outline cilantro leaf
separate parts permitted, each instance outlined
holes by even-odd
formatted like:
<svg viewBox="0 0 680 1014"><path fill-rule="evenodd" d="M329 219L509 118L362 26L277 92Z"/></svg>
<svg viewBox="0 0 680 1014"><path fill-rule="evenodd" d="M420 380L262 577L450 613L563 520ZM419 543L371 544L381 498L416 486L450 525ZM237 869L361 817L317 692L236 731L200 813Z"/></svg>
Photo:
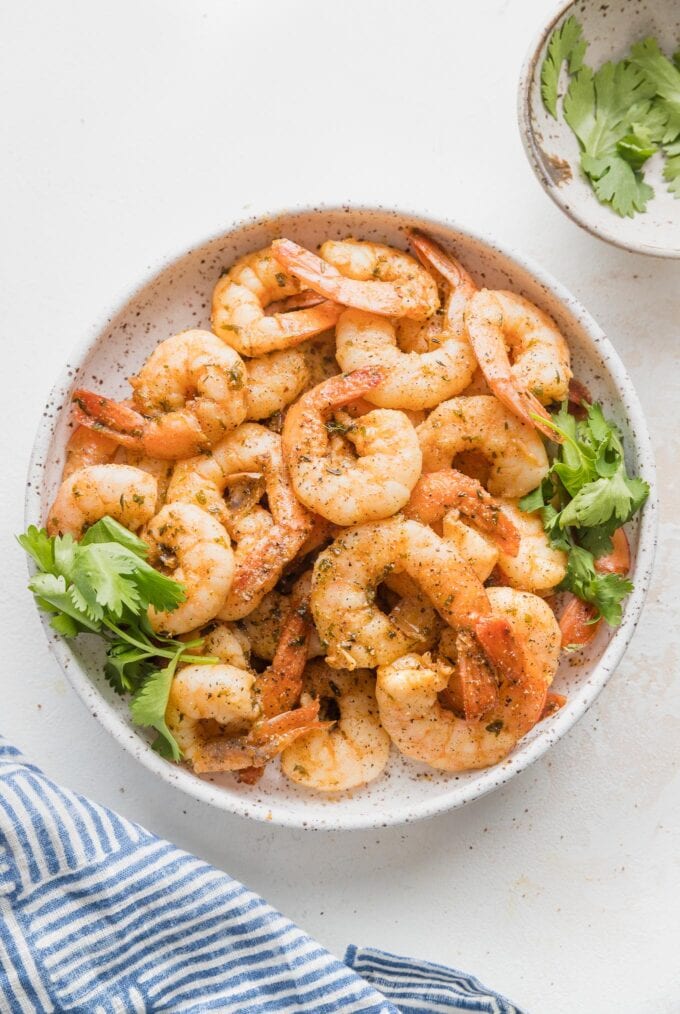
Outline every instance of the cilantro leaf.
<svg viewBox="0 0 680 1014"><path fill-rule="evenodd" d="M80 547L102 543L115 543L126 548L135 555L143 559L148 556L148 547L143 541L110 516L105 516L90 527L79 543Z"/></svg>
<svg viewBox="0 0 680 1014"><path fill-rule="evenodd" d="M616 152L619 157L625 160L634 171L640 170L644 164L657 150L657 145L651 142L645 131L627 134L617 142Z"/></svg>
<svg viewBox="0 0 680 1014"><path fill-rule="evenodd" d="M541 69L541 94L547 110L555 119L557 116L558 82L563 63L567 60L569 73L574 74L581 68L587 45L582 35L582 28L575 16L570 16L552 33Z"/></svg>
<svg viewBox="0 0 680 1014"><path fill-rule="evenodd" d="M68 636L75 636L75 633L85 630L97 632L101 629L100 623L89 615L87 610L79 606L74 600L71 594L71 588L63 576L46 573L39 573L31 579L28 586L35 596L40 608L49 613L62 614L72 622L64 624L64 634L69 630ZM52 626L58 629L52 619Z"/></svg>
<svg viewBox="0 0 680 1014"><path fill-rule="evenodd" d="M560 587L563 590L568 590L584 601L592 603L608 624L615 626L620 623L622 612L621 602L634 588L629 580L618 574L600 574L596 571L592 554L581 547L574 546L569 555L567 573Z"/></svg>
<svg viewBox="0 0 680 1014"><path fill-rule="evenodd" d="M680 140L674 143L665 147L664 152L666 156L666 160L663 173L664 178L668 184L668 188L676 198L680 198Z"/></svg>
<svg viewBox="0 0 680 1014"><path fill-rule="evenodd" d="M162 744L162 754L178 761L181 757L180 749L164 723L164 713L170 687L177 665L181 662L212 664L218 659L190 653L202 644L201 638L186 642L158 636L152 630L147 614L149 605L168 612L185 600L186 594L182 585L156 570L146 561L147 547L141 540L110 517L105 517L91 527L78 543L70 535L50 537L47 532L32 526L17 540L34 561L38 570L28 583L39 608L49 614L52 627L64 637L74 637L83 632L97 633L108 641L105 676L117 693L134 693L130 706L134 722L152 725L160 734L155 746ZM169 660L164 670L158 668L158 658Z"/></svg>
<svg viewBox="0 0 680 1014"><path fill-rule="evenodd" d="M165 717L172 681L181 653L181 649L164 669L156 671L148 675L141 687L134 696L130 704L131 717L136 724L154 727L158 733L166 749L175 761L181 760L182 754L180 748L166 724Z"/></svg>
<svg viewBox="0 0 680 1014"><path fill-rule="evenodd" d="M54 540L49 537L44 529L39 529L32 524L24 534L17 536L17 540L22 547L33 559L41 571L54 573Z"/></svg>
<svg viewBox="0 0 680 1014"><path fill-rule="evenodd" d="M667 114L670 122L664 140L670 141L675 139L677 131L674 136L668 136L668 131L674 131L673 123L676 116L680 118L680 69L663 54L655 38L649 37L631 46L630 63L638 68L653 91L663 102L662 107Z"/></svg>
<svg viewBox="0 0 680 1014"><path fill-rule="evenodd" d="M631 111L634 106L638 117L650 109L653 90L637 67L622 61L615 64L611 62L605 63L596 73L584 66L572 80L564 100L564 113L565 119L580 141L584 153L594 159L599 159L613 153L619 140L626 134Z"/></svg>
<svg viewBox="0 0 680 1014"><path fill-rule="evenodd" d="M518 506L525 512L539 512L551 545L567 552L567 573L560 587L593 604L609 624L616 625L621 619L621 600L632 590L632 584L619 574L599 573L594 560L612 549L612 535L640 509L649 494L649 484L638 478L630 477L626 471L622 436L617 426L605 417L601 405L588 405L586 417L578 421L568 413L566 405L553 415L551 425L564 438L557 448L549 473L538 488L521 499Z"/></svg>

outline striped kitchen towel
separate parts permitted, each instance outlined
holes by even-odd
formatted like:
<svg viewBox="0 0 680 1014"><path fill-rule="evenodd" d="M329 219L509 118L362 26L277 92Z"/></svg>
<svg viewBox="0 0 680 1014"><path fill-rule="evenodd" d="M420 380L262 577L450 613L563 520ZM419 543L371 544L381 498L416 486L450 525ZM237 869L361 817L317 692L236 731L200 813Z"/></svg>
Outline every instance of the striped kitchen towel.
<svg viewBox="0 0 680 1014"><path fill-rule="evenodd" d="M259 898L232 878L107 809L55 784L0 736L0 1012L81 1012L85 1014L140 1014L144 1012L336 1012L390 1012L472 1011L520 1014L517 1007L468 976L454 970L369 949L349 948L344 964Z"/></svg>

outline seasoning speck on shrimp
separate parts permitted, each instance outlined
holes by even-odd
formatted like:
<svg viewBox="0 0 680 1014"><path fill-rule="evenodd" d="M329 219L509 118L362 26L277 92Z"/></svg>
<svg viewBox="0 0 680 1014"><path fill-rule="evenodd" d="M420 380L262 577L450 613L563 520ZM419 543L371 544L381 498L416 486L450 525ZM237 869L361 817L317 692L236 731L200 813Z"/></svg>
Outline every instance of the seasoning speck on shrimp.
<svg viewBox="0 0 680 1014"><path fill-rule="evenodd" d="M321 246L320 257L288 239L275 240L272 246L274 255L287 271L299 278L312 289L344 306L392 317L407 317L422 321L431 316L440 305L436 284L425 268L409 255L386 245L349 239L342 241L327 241Z"/></svg>
<svg viewBox="0 0 680 1014"><path fill-rule="evenodd" d="M351 426L335 426L330 418L334 410L363 395L378 385L383 378L382 372L374 368L366 368L345 376L334 377L306 393L289 409L284 425L283 436L284 453L296 495L307 507L333 523L344 526L387 517L399 510L406 502L420 474L422 460L415 429L403 413L391 410L377 410L370 412ZM349 453L348 441L353 445L356 455ZM339 442L333 440L334 433Z"/></svg>
<svg viewBox="0 0 680 1014"><path fill-rule="evenodd" d="M103 433L124 446L154 458L177 459L205 452L245 418L247 409L246 368L239 355L208 331L190 330L166 339L155 348L137 375L130 380L134 393L134 408L84 389L77 389L73 394L78 422Z"/></svg>
<svg viewBox="0 0 680 1014"><path fill-rule="evenodd" d="M226 343L243 355L252 357L294 346L334 325L342 308L331 302L326 301L289 312L277 312L270 316L265 316L265 308L269 303L300 294L301 287L297 279L283 270L281 264L273 255L271 247L243 256L218 281L213 292L211 322L215 333Z"/></svg>

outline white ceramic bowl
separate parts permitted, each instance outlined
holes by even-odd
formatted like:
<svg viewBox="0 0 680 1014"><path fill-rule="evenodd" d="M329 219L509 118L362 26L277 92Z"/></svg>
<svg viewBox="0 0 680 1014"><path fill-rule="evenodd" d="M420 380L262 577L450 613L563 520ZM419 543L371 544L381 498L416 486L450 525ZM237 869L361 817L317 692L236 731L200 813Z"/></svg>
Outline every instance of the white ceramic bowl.
<svg viewBox="0 0 680 1014"><path fill-rule="evenodd" d="M662 156L656 153L645 166L645 179L656 191L646 211L631 218L623 218L597 200L591 186L579 169L579 142L562 117L560 104L558 120L553 119L544 106L540 90L540 71L552 31L572 14L582 23L584 38L589 42L584 62L595 70L608 60L621 60L633 43L653 34L668 56L675 51L680 41L680 5L677 0L607 0L570 0L549 18L530 47L520 77L518 95L518 116L520 132L527 156L546 193L574 221L592 234L627 250L663 257L680 258L680 200L673 197L662 178Z"/></svg>
<svg viewBox="0 0 680 1014"><path fill-rule="evenodd" d="M32 458L26 502L26 523L42 523L58 485L68 433L70 391L76 386L93 387L115 397L126 394L125 378L133 374L158 341L186 327L207 326L211 290L222 268L246 252L263 247L282 234L311 247L328 237L358 236L405 247L405 229L418 226L455 251L481 284L518 290L555 317L570 342L576 373L624 430L629 468L654 483L654 465L646 425L629 377L609 341L573 296L537 266L447 222L429 220L415 214L374 208L326 207L285 212L268 218L242 222L158 267L137 290L92 330L69 359L55 387L39 427ZM239 786L231 775L198 778L185 768L171 765L151 750L148 736L130 723L127 703L116 696L103 678L101 642L84 636L65 642L44 625L53 651L75 689L106 729L151 771L194 797L224 810L289 826L332 829L364 828L411 821L457 807L499 786L539 757L577 721L601 690L620 659L635 629L649 581L655 546L656 507L653 495L631 533L635 590L626 602L623 622L616 632L602 631L584 654L562 666L554 687L567 693L570 701L557 715L537 725L507 760L491 769L461 774L438 773L393 752L388 769L380 779L359 790L325 798L289 783L274 763L256 787ZM587 777L586 764L573 778Z"/></svg>

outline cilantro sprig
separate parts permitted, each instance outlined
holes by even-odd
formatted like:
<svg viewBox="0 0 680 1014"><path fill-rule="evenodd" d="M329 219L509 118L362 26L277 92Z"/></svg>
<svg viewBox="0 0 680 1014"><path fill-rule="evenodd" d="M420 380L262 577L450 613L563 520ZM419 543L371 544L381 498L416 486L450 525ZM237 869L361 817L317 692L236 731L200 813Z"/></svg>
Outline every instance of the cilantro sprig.
<svg viewBox="0 0 680 1014"><path fill-rule="evenodd" d="M551 426L563 441L557 448L549 473L540 486L520 500L520 508L526 512L539 512L552 545L568 553L567 573L558 590L569 590L579 598L593 604L606 622L613 626L620 624L622 612L621 602L634 587L624 575L598 572L595 561L612 550L612 534L638 512L649 495L649 486L645 481L628 475L625 463L622 436L617 426L605 417L600 405L587 406L586 418L578 420L567 411L566 405L553 415Z"/></svg>
<svg viewBox="0 0 680 1014"><path fill-rule="evenodd" d="M671 61L661 50L656 40L650 37L634 44L627 58L616 62L607 62L595 71L583 63L587 44L577 19L570 15L551 35L541 70L541 92L544 104L551 116L558 119L558 91L561 72L566 63L568 86L561 105L564 119L577 137L581 151L581 167L599 201L623 217L631 217L645 210L655 191L645 179L643 168L650 157L659 150L665 159L663 176L671 193L680 198L680 70L676 53Z"/></svg>
<svg viewBox="0 0 680 1014"><path fill-rule="evenodd" d="M165 712L173 676L180 662L212 663L215 659L191 652L202 645L201 639L185 642L156 635L149 624L147 613L149 606L161 611L171 611L187 598L183 585L154 569L147 561L147 545L112 518L105 517L91 526L79 542L69 534L50 537L45 530L31 525L17 540L36 564L37 571L28 584L40 609L51 615L50 625L61 635L70 638L82 633L98 634L107 640L105 676L117 693L133 695L129 706L134 723L153 727L159 733L153 748L175 760L181 759L181 751L165 723Z"/></svg>

